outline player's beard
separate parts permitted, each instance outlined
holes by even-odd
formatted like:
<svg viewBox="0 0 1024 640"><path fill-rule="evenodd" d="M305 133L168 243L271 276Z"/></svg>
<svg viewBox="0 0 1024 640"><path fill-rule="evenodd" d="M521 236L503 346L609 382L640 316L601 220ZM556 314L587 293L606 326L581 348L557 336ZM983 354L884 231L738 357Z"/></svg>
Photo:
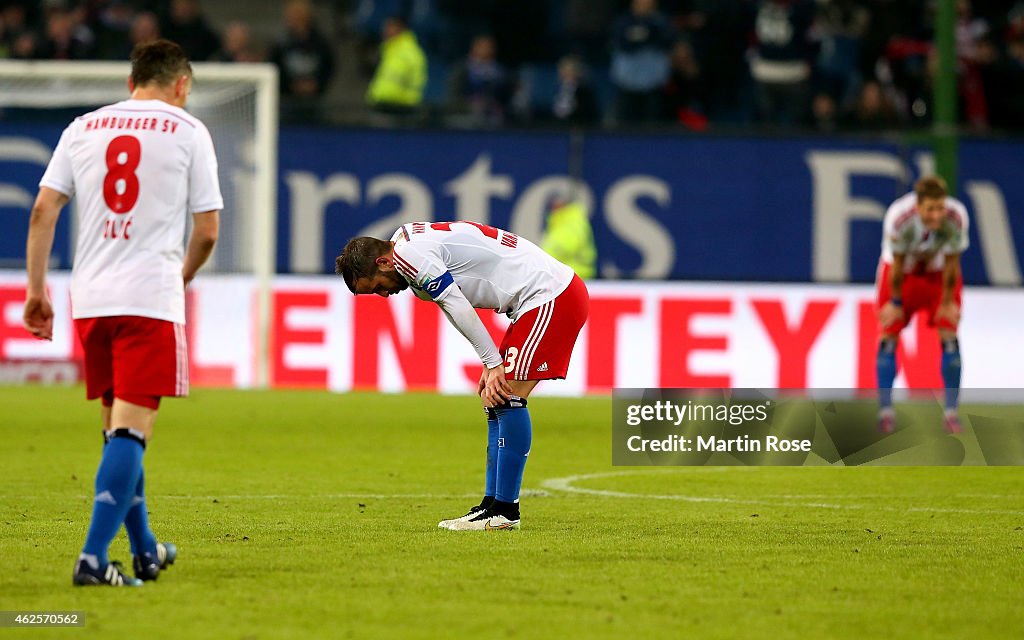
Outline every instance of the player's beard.
<svg viewBox="0 0 1024 640"><path fill-rule="evenodd" d="M386 279L391 281L387 283L389 292L392 294L398 293L408 288L409 284L396 270L392 272L386 272L385 275Z"/></svg>

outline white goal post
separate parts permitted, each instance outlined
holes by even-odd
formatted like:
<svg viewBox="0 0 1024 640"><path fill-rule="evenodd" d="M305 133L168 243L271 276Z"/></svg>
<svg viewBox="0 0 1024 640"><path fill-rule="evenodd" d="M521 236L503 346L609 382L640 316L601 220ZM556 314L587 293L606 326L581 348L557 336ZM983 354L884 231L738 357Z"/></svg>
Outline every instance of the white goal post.
<svg viewBox="0 0 1024 640"><path fill-rule="evenodd" d="M218 157L220 181L225 203L218 246L206 270L218 273L248 273L256 277L258 293L257 364L254 385L265 388L268 381L268 339L270 319L270 287L276 264L277 155L278 137L278 71L274 65L249 63L193 63L194 81L187 109L203 121L210 131ZM16 113L44 114L48 110L61 110L66 124L70 119L64 110L85 113L93 108L127 99L130 65L125 62L49 61L0 61L0 110Z"/></svg>

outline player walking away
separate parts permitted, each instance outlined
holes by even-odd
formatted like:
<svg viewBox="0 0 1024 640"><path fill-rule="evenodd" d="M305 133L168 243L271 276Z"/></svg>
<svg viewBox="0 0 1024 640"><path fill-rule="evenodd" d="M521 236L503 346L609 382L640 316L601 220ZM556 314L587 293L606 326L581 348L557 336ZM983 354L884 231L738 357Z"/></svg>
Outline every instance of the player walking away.
<svg viewBox="0 0 1024 640"><path fill-rule="evenodd" d="M945 389L945 428L950 433L959 433L961 429L957 408L961 375L961 360L957 332L960 316L962 281L959 255L968 248L968 218L965 205L949 196L945 182L940 177L925 177L916 182L914 191L895 201L889 208L884 218L882 251L878 279L878 294L880 337L877 359L877 373L880 401L879 432L890 433L895 429L892 401L892 387L896 372L896 348L899 335L915 314L921 313L931 326L937 327L942 344L941 371Z"/></svg>
<svg viewBox="0 0 1024 640"><path fill-rule="evenodd" d="M554 259L532 243L509 232L473 222L415 222L401 226L389 242L365 236L350 240L336 261L336 269L353 293L389 296L411 287L417 297L437 303L451 322L471 343L485 366L477 387L487 415L488 433L485 493L483 500L462 517L441 521L438 527L455 530L490 530L520 527L519 494L532 439L531 421L526 399L540 380L565 378L572 349L588 314L589 296L583 281L567 266ZM473 308L492 309L513 319L498 349Z"/></svg>
<svg viewBox="0 0 1024 640"><path fill-rule="evenodd" d="M184 326L184 289L211 253L217 237L222 202L212 141L206 127L183 109L192 85L192 69L181 47L165 39L136 47L131 56L130 99L80 116L65 129L42 180L31 216L27 245L28 289L24 317L25 327L39 339L52 339L53 312L44 281L59 212L74 194L78 199L78 238L71 282L71 301L75 327L84 349L87 399L101 398L105 446L96 476L93 514L85 544L73 573L74 585L139 585L153 579L176 558L175 546L157 542L149 526L144 494L143 453L151 436L161 397L188 395L188 368ZM135 579L122 574L119 563L108 561L108 547L123 523L130 539ZM187 213L193 214L193 231L183 256Z"/></svg>

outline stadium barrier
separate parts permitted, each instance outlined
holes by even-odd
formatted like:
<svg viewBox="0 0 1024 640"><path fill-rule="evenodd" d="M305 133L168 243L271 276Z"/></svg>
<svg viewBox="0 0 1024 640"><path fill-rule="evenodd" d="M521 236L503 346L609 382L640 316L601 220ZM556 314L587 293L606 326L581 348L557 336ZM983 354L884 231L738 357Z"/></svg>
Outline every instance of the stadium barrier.
<svg viewBox="0 0 1024 640"><path fill-rule="evenodd" d="M590 318L578 342L567 381L542 385L537 392L556 395L602 394L616 387L870 388L874 386L875 326L873 290L864 285L769 285L763 284L592 282ZM434 306L407 294L389 298L351 295L340 278L280 276L273 281L269 361L270 385L275 388L357 389L396 392L408 390L472 393L481 370L472 348ZM255 300L258 288L253 277L200 275L188 292L189 338L193 386L253 387L257 368ZM1024 290L969 286L965 291L961 342L964 355L964 386L976 388L1024 388L1024 344L1019 339L1019 319L1024 316ZM66 272L53 273L49 283L56 313L54 341L37 342L20 326L26 279L21 271L0 271L0 381L73 381L81 353L72 332ZM939 346L934 330L916 321L905 333L900 355L902 367L897 386L936 388L943 386L938 372ZM487 310L480 315L497 341L509 320Z"/></svg>

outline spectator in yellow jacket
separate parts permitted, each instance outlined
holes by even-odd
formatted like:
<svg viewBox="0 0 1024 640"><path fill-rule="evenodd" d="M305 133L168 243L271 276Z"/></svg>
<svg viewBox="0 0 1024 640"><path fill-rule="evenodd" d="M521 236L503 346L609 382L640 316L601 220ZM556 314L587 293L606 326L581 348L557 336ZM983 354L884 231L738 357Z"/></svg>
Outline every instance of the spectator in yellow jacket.
<svg viewBox="0 0 1024 640"><path fill-rule="evenodd" d="M403 18L395 16L387 19L384 24L382 33L383 41L381 46L379 63L367 93L367 101L371 106L380 111L392 113L409 113L421 104L427 74L426 59L414 33L408 28Z"/></svg>
<svg viewBox="0 0 1024 640"><path fill-rule="evenodd" d="M572 268L583 279L592 279L596 274L596 250L592 229L586 209L581 201L565 197L556 197L553 201L541 247L554 258Z"/></svg>

